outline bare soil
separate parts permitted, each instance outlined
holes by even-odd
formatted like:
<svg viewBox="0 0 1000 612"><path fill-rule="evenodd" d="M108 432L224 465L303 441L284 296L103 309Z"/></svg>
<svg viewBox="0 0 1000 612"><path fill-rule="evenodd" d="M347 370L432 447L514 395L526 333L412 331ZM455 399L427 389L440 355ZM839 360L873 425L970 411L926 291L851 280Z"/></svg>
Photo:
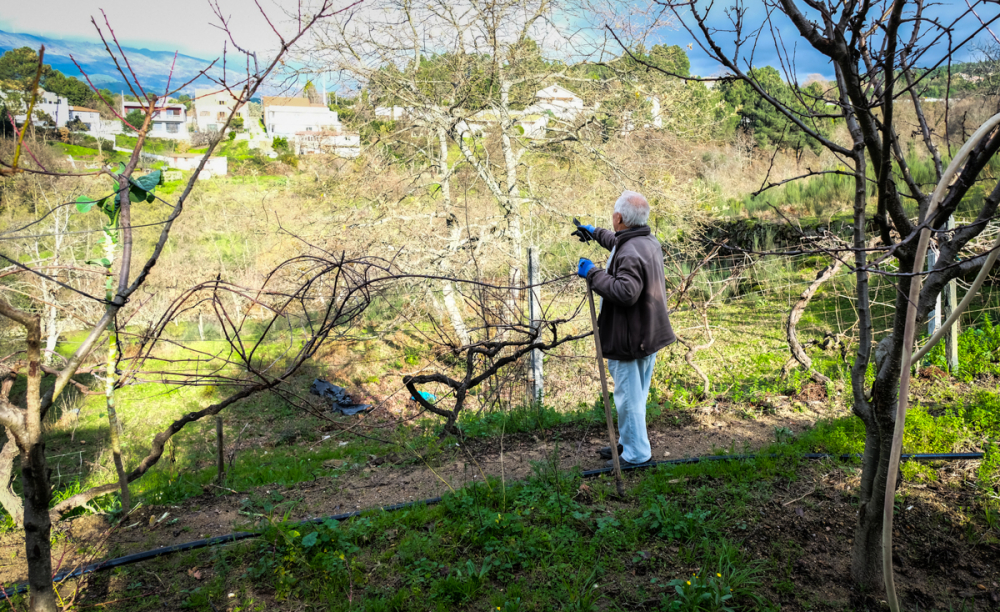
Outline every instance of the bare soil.
<svg viewBox="0 0 1000 612"><path fill-rule="evenodd" d="M373 457L366 465L330 465L332 475L288 487L264 487L240 493L212 487L203 495L174 506L141 507L129 518L126 527L111 530L104 516L86 516L63 522L54 554L62 568L250 528L268 518L305 519L429 498L491 475L511 480L527 477L538 462L551 462L563 469L589 469L604 466L596 451L607 443L602 427L567 427L494 439L471 440L425 461L416 454ZM796 481L773 483L780 494L748 510L761 516L752 526L733 524L726 536L742 545L751 558L766 560L779 574L763 576L758 594L786 610L842 609L883 610L886 604L879 597L855 591L850 580L850 554L856 505L857 477L852 470L825 463L810 464ZM897 581L905 609L937 609L1000 610L1000 544L968 525L975 503L973 484L977 462L955 462L936 466L937 480L902 483L895 527ZM776 427L800 433L824 417L841 416L816 399L819 389L806 389L798 396L772 398L756 418L740 418L724 404L661 418L649 428L655 460L700 456L722 449L753 450L774 441ZM10 533L0 543L0 556L9 562L0 568L4 583L25 579L22 539ZM641 555L607 587L609 597L627 601L637 585L648 584ZM115 585L116 576L102 574L94 579L81 604L111 600L125 585ZM156 579L182 582L184 589L196 588L212 576L212 567L186 567ZM712 476L693 477L691 486L711 484ZM656 609L660 600L652 600L633 609ZM274 609L285 609L292 602L274 602ZM581 486L581 502L588 496Z"/></svg>
<svg viewBox="0 0 1000 612"><path fill-rule="evenodd" d="M291 521L313 518L431 498L490 476L514 481L530 475L536 462L552 462L562 470L599 468L605 465L596 452L609 444L605 428L566 426L561 428L499 438L475 439L428 460L415 453L371 457L366 465L339 465L337 461L327 462L332 475L290 486L261 487L239 492L216 486L207 487L204 495L187 499L180 505L141 506L121 526L113 529L104 515L87 515L67 520L56 526L56 543L53 550L54 565L64 569L202 538L224 535L248 529L271 516L279 521L287 512ZM672 415L650 424L649 433L654 460L705 456L726 448L738 452L760 448L775 440L775 428L786 428L797 434L809 428L820 418L836 416L822 401L796 402L779 395L764 413L753 418L739 418L723 404ZM16 532L0 537L0 579L5 584L26 580L23 536Z"/></svg>
<svg viewBox="0 0 1000 612"><path fill-rule="evenodd" d="M1000 548L996 537L990 538L967 526L974 503L974 475L979 462L955 462L939 465L937 482L902 484L896 495L903 498L894 520L894 565L897 585L904 609L917 610L951 609L1000 610ZM834 604L860 610L888 609L883 599L856 591L850 580L851 547L857 506L856 492L859 478L838 469L826 473L814 468L810 478L802 479L787 491L786 499L774 499L767 508L760 508L762 519L749 534L733 529L732 538L741 540L756 558L783 556L787 579L773 584L768 597L785 611Z"/></svg>

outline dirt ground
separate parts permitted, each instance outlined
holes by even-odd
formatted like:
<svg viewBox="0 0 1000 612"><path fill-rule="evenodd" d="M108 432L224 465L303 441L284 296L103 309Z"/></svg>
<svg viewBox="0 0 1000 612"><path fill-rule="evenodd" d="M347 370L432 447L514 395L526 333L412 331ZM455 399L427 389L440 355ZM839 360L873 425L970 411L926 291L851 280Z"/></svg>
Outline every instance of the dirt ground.
<svg viewBox="0 0 1000 612"><path fill-rule="evenodd" d="M329 462L333 475L287 487L262 487L241 493L215 487L178 505L140 507L123 527L111 530L104 516L83 516L60 524L53 559L64 569L128 554L248 529L269 518L299 520L429 498L488 476L515 480L528 476L537 462L557 462L560 469L591 469L604 466L596 451L607 444L603 427L568 426L540 432L476 440L448 449L427 463L418 455L371 457L367 464L339 465L337 459ZM825 464L811 464L796 482L775 485L782 494L758 509L762 519L751 527L733 525L729 538L740 542L751 558L767 559L783 569L783 579L766 579L763 595L786 610L831 609L882 609L885 603L851 588L850 558L858 479L852 471ZM972 486L977 462L956 462L939 466L937 481L905 482L899 490L904 501L895 521L897 582L906 609L946 609L958 602L967 602L969 610L1000 610L1000 546L980 538L970 538L963 513L974 505ZM741 418L725 403L660 419L649 427L654 458L658 460L702 456L727 448L737 453L755 449L774 441L776 428L786 428L796 435L809 428L819 419L842 415L804 393L799 398L775 397L765 413L751 419ZM5 584L25 579L22 538L10 533L0 543L0 576ZM190 580L196 584L206 570L193 569ZM627 578L612 588L630 589ZM637 580L643 575L641 566L634 571Z"/></svg>
<svg viewBox="0 0 1000 612"><path fill-rule="evenodd" d="M139 507L120 528L111 529L105 516L85 515L59 524L53 554L54 566L64 569L184 542L246 530L271 515L278 520L287 512L291 521L312 518L436 497L487 476L515 480L531 475L533 463L558 461L559 470L603 468L597 449L608 445L606 429L596 427L569 426L541 432L470 441L466 446L452 448L428 463L415 453L408 456L396 454L374 457L365 465L340 465L336 460L328 462L335 475L301 483L294 486L260 487L250 491L237 492L219 487L208 487L204 495L187 499L183 504ZM685 413L671 423L651 423L649 432L654 460L704 456L725 448L738 452L759 448L775 440L775 428L786 428L797 435L813 425L820 418L835 416L823 401L798 401L784 397L776 398L774 412L751 419L740 418L722 404ZM0 538L0 579L5 584L26 580L23 537L14 532Z"/></svg>
<svg viewBox="0 0 1000 612"><path fill-rule="evenodd" d="M979 462L955 462L939 466L937 482L904 483L896 494L904 499L894 518L894 571L903 609L916 610L954 609L969 610L1000 610L1000 546L966 529L967 517L963 514L974 506L973 478ZM773 589L770 598L784 609L817 608L827 605L863 610L886 609L885 601L854 589L850 581L851 550L858 478L837 469L826 473L814 468L811 479L802 479L787 491L786 498L773 500L769 508L760 510L763 520L749 533L733 530L732 537L742 539L744 547L759 558L775 557L776 553L787 550L786 580Z"/></svg>

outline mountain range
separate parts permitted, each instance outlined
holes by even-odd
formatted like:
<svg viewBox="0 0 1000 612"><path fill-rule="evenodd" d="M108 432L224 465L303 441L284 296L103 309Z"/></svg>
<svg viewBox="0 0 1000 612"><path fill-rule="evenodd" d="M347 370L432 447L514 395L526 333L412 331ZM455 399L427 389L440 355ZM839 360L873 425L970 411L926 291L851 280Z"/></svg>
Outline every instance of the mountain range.
<svg viewBox="0 0 1000 612"><path fill-rule="evenodd" d="M72 41L21 33L0 32L0 55L8 50L27 46L37 50L45 44L44 62L66 75L85 80L70 57L75 58L95 86L116 91L127 89L103 43L98 42ZM161 93L165 90L174 59L174 52L124 47L129 63L145 89ZM209 65L210 61L177 53L172 77L170 81L172 89L192 78ZM195 85L204 86L209 82L202 76L198 81L185 88L185 93L192 93Z"/></svg>

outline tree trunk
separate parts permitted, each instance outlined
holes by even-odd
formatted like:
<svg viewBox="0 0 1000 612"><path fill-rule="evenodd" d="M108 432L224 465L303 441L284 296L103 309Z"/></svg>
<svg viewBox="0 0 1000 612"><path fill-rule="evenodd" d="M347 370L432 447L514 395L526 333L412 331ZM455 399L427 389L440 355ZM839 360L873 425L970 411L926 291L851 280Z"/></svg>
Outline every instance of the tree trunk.
<svg viewBox="0 0 1000 612"><path fill-rule="evenodd" d="M514 150L510 132L515 123L510 111L509 93L512 83L502 80L500 90L500 103L501 117L500 142L505 164L505 202L502 203L506 209L505 214L508 225L510 253L512 264L510 273L512 302L516 302L519 298L519 291L516 287L520 279L521 258L525 252L522 242L522 232L520 213L520 207L521 199L517 182L517 173L518 157Z"/></svg>
<svg viewBox="0 0 1000 612"><path fill-rule="evenodd" d="M441 186L447 218L447 224L451 231L451 235L447 249L450 255L454 255L458 250L461 238L461 227L454 213L450 187L450 172L447 161L448 155L447 135L443 127L438 127L437 134L439 149L439 157L437 167L441 177ZM464 346L469 345L471 341L460 310L454 296L454 290L451 282L443 281L442 286L444 302L447 313L460 343ZM442 275L448 276L450 272L450 256L442 257Z"/></svg>
<svg viewBox="0 0 1000 612"><path fill-rule="evenodd" d="M44 356L44 361L51 364L54 360L54 354L58 343L59 333L59 326L57 316L57 310L54 306L46 305L46 344Z"/></svg>
<svg viewBox="0 0 1000 612"><path fill-rule="evenodd" d="M467 391L463 388L455 390L455 407L447 419L440 437L443 438L449 434L457 436L462 435L456 424L460 413L463 407Z"/></svg>
<svg viewBox="0 0 1000 612"><path fill-rule="evenodd" d="M115 392L118 380L117 373L117 322L113 319L109 325L108 348L105 375L105 389L107 414L109 422L110 438L112 452L121 492L123 516L127 515L130 508L130 495L127 476L121 454L120 433L121 429L115 405ZM105 230L105 256L108 262L113 261L117 242L113 238L112 230ZM107 271L106 299L110 304L114 297L112 267L108 264Z"/></svg>
<svg viewBox="0 0 1000 612"><path fill-rule="evenodd" d="M467 346L471 343L470 338L459 308L455 299L452 283L444 281L442 287L444 305L456 334L463 347Z"/></svg>
<svg viewBox="0 0 1000 612"><path fill-rule="evenodd" d="M822 284L838 273L843 263L842 259L835 259L833 263L820 271L815 279L803 292L791 311L786 324L786 337L794 360L803 366L815 381L824 384L830 382L829 378L813 369L811 359L805 352L797 337L797 325L813 296ZM783 370L782 376L786 375L792 369L786 366Z"/></svg>
<svg viewBox="0 0 1000 612"><path fill-rule="evenodd" d="M12 518L16 526L23 527L24 521L24 509L22 499L12 490L13 478L13 460L18 452L17 446L12 433L9 429L5 428L7 439L0 453L0 505Z"/></svg>
<svg viewBox="0 0 1000 612"><path fill-rule="evenodd" d="M57 608L55 595L52 584L52 571L50 539L51 535L51 522L49 514L50 489L44 452L44 444L36 440L21 451L22 473L22 485L24 492L24 529L30 591L29 609L33 612L55 612Z"/></svg>
<svg viewBox="0 0 1000 612"><path fill-rule="evenodd" d="M892 439L892 428L887 429L885 435L881 435L875 423L866 424L866 436L860 490L860 505L851 556L851 576L855 584L871 593L881 591L883 587L882 572L882 551L881 544L886 473Z"/></svg>

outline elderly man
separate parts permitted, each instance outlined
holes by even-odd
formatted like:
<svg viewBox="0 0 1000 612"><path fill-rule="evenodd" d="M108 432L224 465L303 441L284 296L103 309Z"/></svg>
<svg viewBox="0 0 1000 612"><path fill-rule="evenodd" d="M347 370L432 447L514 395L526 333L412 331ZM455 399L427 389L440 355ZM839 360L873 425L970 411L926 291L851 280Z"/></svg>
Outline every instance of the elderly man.
<svg viewBox="0 0 1000 612"><path fill-rule="evenodd" d="M598 268L588 259L580 258L577 273L589 282L592 288L602 299L598 323L602 350L615 385L614 396L618 415L619 435L619 454L625 465L646 463L652 459L645 419L647 400L657 351L676 341L668 317L662 249L647 224L650 208L648 201L639 193L626 190L616 201L612 218L614 232L592 226L582 226L605 248L611 251L605 269ZM607 447L600 451L602 458L611 459L611 448Z"/></svg>

